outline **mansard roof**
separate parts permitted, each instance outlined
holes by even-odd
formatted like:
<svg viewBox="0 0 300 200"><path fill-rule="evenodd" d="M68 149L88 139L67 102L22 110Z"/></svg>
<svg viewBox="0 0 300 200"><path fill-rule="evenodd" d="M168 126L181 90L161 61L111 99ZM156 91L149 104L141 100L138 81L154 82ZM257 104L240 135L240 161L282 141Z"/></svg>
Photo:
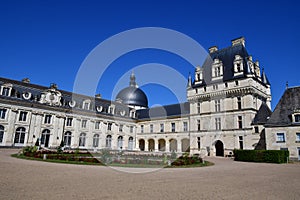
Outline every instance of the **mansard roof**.
<svg viewBox="0 0 300 200"><path fill-rule="evenodd" d="M266 123L270 116L271 116L272 112L266 103L263 102L258 111L254 119L253 120L252 124L255 125L262 125Z"/></svg>
<svg viewBox="0 0 300 200"><path fill-rule="evenodd" d="M163 118L174 117L178 117L189 114L190 112L190 107L188 102L186 102L184 103L175 104L169 105L161 106L145 109L137 110L137 116L139 120L146 120L154 118Z"/></svg>
<svg viewBox="0 0 300 200"><path fill-rule="evenodd" d="M0 77L0 86L4 84L12 84L12 93L10 97L2 96L0 97L5 101L9 101L9 103L19 105L29 105L32 107L42 108L54 110L60 110L66 112L81 112L90 113L91 115L96 114L110 116L114 115L120 117L131 118L129 115L131 108L121 103L114 101L107 100L90 96L83 95L74 93L67 91L61 90L54 88L28 83L20 81L3 78ZM46 103L41 103L42 94L52 91L58 93L61 97L58 105L50 105ZM109 113L108 110L112 103L115 107L115 113L113 114ZM91 104L89 109L83 109L83 102L87 101ZM24 98L23 94L30 93L30 98ZM74 106L71 105L76 102Z"/></svg>
<svg viewBox="0 0 300 200"><path fill-rule="evenodd" d="M265 125L270 127L275 126L287 126L292 125L292 114L296 112L300 112L300 86L296 87L286 89L278 104L277 104L275 109L270 118Z"/></svg>
<svg viewBox="0 0 300 200"><path fill-rule="evenodd" d="M194 88L212 84L234 80L240 79L245 77L248 75L254 75L252 76L261 82L265 85L271 85L263 69L261 75L261 80L257 79L256 71L251 71L250 67L247 63L252 59L245 47L244 43L238 43L233 45L219 50L217 49L209 53L207 57L202 66L203 74L203 80L201 84L197 84L193 83ZM215 59L221 60L223 67L223 75L222 79L218 79L212 80L212 66ZM234 61L236 54L240 56L243 62L243 73L238 76L234 76ZM254 66L257 66L257 63L251 61Z"/></svg>

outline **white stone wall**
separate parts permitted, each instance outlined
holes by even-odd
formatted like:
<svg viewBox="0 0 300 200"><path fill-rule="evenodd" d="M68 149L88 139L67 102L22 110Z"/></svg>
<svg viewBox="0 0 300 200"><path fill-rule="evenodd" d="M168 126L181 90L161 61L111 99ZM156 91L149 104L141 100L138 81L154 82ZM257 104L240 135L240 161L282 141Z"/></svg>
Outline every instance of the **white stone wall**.
<svg viewBox="0 0 300 200"><path fill-rule="evenodd" d="M268 150L279 150L282 148L288 148L288 149L290 153L290 159L296 160L300 160L299 153L300 145L300 141L297 141L296 134L296 133L300 133L300 127L298 126L290 126L288 127L266 127L266 146ZM277 139L277 133L284 133L285 138L285 142L278 142Z"/></svg>

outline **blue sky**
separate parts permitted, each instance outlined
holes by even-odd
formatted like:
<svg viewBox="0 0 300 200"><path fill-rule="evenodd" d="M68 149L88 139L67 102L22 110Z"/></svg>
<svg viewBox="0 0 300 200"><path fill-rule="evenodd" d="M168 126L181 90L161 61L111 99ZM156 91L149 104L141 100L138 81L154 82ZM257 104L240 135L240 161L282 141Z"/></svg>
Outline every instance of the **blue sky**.
<svg viewBox="0 0 300 200"><path fill-rule="evenodd" d="M20 80L25 77L29 77L32 83L48 86L51 82L57 83L60 89L72 91L76 74L87 55L100 43L111 36L130 29L142 27L162 27L175 30L185 34L194 39L206 49L214 45L224 48L231 45L231 40L240 36L245 36L247 50L264 68L271 83L272 94L273 98L272 107L274 108L284 91L286 80L290 86L300 86L299 79L298 49L300 41L299 37L300 5L298 1L229 1L153 1L90 1L37 1L28 1L0 0L0 76L13 79ZM124 73L130 71L132 67L148 63L159 63L170 66L186 77L195 69L182 58L169 52L152 49L146 49L128 53L122 56L110 65L101 78L97 92L101 93L103 98L110 99L115 84ZM170 89L155 84L142 86L149 99L149 105L177 103Z"/></svg>

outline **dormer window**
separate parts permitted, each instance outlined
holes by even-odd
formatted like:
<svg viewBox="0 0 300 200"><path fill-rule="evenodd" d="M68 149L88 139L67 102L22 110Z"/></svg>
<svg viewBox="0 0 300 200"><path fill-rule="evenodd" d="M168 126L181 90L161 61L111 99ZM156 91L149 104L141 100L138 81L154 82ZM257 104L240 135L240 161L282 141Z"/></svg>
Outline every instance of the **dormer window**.
<svg viewBox="0 0 300 200"><path fill-rule="evenodd" d="M108 108L108 113L110 114L114 114L115 106L116 105L110 105Z"/></svg>
<svg viewBox="0 0 300 200"><path fill-rule="evenodd" d="M203 72L201 67L199 66L198 66L195 71L195 82L198 83L202 83L203 79Z"/></svg>
<svg viewBox="0 0 300 200"><path fill-rule="evenodd" d="M235 77L237 75L241 75L243 71L243 60L241 56L239 55L235 55L234 64L233 62L234 68L234 73Z"/></svg>
<svg viewBox="0 0 300 200"><path fill-rule="evenodd" d="M1 89L0 94L3 96L11 96L12 86L12 84L5 84L1 86L0 91Z"/></svg>
<svg viewBox="0 0 300 200"><path fill-rule="evenodd" d="M218 67L215 67L214 71L215 75L215 77L217 77L221 76L221 71L220 66L216 66Z"/></svg>
<svg viewBox="0 0 300 200"><path fill-rule="evenodd" d="M296 113L298 114L293 114L293 122L296 123L300 123L300 113Z"/></svg>
<svg viewBox="0 0 300 200"><path fill-rule="evenodd" d="M82 109L89 110L90 109L90 105L91 101L89 100L85 100L84 102L83 100Z"/></svg>
<svg viewBox="0 0 300 200"><path fill-rule="evenodd" d="M221 61L218 59L214 59L214 61L212 67L212 78L213 80L221 78L223 75L223 65L222 61Z"/></svg>

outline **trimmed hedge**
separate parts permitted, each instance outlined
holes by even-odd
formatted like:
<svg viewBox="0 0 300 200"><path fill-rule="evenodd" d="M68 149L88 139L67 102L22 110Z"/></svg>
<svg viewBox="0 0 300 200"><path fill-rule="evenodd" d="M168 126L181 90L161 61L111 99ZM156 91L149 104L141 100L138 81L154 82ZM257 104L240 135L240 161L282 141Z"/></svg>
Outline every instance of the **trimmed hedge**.
<svg viewBox="0 0 300 200"><path fill-rule="evenodd" d="M257 162L276 163L286 163L288 160L289 155L289 151L277 150L239 150L235 149L234 152L235 161Z"/></svg>

